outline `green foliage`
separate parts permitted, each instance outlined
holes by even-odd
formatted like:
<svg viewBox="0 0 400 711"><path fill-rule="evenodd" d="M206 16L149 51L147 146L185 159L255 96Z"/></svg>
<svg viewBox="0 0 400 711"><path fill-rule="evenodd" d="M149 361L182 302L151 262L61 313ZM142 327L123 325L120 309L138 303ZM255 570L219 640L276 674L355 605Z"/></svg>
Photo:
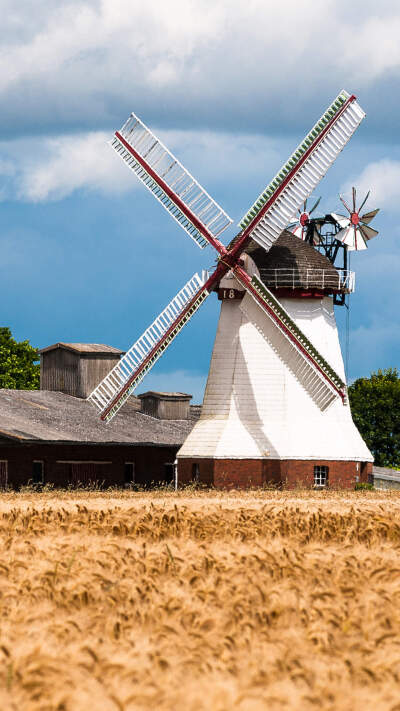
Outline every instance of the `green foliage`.
<svg viewBox="0 0 400 711"><path fill-rule="evenodd" d="M38 389L40 385L40 367L38 361L39 357L38 350L31 346L28 340L17 342L12 336L10 329L6 327L0 327L0 388L19 389L27 389L29 390Z"/></svg>
<svg viewBox="0 0 400 711"><path fill-rule="evenodd" d="M396 367L380 370L371 374L370 378L361 378L355 381L349 388L349 398L354 421L364 439L374 456L376 465L386 467L400 467L400 374Z"/></svg>
<svg viewBox="0 0 400 711"><path fill-rule="evenodd" d="M359 482L355 484L355 490L365 490L372 491L375 489L374 488L373 484L365 482Z"/></svg>

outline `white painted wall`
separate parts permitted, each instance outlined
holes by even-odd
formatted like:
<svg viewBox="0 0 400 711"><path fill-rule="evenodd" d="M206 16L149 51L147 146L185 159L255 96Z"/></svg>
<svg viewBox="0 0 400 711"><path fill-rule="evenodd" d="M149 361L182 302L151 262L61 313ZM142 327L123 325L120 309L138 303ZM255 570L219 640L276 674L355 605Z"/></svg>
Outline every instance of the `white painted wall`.
<svg viewBox="0 0 400 711"><path fill-rule="evenodd" d="M204 458L261 458L372 461L373 458L353 423L349 407L338 398L323 412L312 397L306 374L298 377L299 365L294 352L260 309L257 318L262 320L261 329L256 327L240 309L240 301L224 300L222 306L212 357L201 417L178 453L178 457ZM281 299L283 305L295 321L344 381L344 369L331 296L320 299ZM223 287L241 288L236 281L229 279Z"/></svg>

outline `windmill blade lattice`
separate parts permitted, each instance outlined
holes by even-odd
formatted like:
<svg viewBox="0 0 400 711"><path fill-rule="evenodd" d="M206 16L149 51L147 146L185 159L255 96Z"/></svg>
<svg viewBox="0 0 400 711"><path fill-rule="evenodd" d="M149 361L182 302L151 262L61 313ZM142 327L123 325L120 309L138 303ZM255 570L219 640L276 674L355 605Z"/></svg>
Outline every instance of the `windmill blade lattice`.
<svg viewBox="0 0 400 711"><path fill-rule="evenodd" d="M354 98L343 90L329 107L278 173L261 194L239 223L245 234L252 238L268 251L286 225L312 192L351 137L365 116L364 112Z"/></svg>
<svg viewBox="0 0 400 711"><path fill-rule="evenodd" d="M167 306L88 397L100 412L101 419L108 421L115 415L144 377L205 300L209 294L205 286L205 280L196 273L178 293Z"/></svg>
<svg viewBox="0 0 400 711"><path fill-rule="evenodd" d="M116 132L110 144L164 207L197 244L203 249L209 243L216 245L215 240L233 221L176 158L140 119L133 113L120 130Z"/></svg>
<svg viewBox="0 0 400 711"><path fill-rule="evenodd" d="M367 241L378 235L379 232L368 226L369 224L379 211L379 209L374 210L360 216L360 212L369 197L369 191L358 209L356 209L356 188L352 187L352 207L349 206L342 196L339 197L350 216L347 216L335 213L331 213L333 217L341 228L336 235L337 239L347 246L349 251L358 251L367 249Z"/></svg>

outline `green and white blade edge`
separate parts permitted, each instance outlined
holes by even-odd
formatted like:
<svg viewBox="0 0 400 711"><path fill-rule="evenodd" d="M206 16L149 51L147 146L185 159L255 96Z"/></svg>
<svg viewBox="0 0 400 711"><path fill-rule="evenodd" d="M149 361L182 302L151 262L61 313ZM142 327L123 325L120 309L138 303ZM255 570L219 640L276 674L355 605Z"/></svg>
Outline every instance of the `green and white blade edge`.
<svg viewBox="0 0 400 711"><path fill-rule="evenodd" d="M282 183L294 169L305 153L316 140L324 129L346 102L351 95L346 91L342 90L314 126L276 175L259 196L251 207L238 224L242 229L246 228L264 206L270 199Z"/></svg>

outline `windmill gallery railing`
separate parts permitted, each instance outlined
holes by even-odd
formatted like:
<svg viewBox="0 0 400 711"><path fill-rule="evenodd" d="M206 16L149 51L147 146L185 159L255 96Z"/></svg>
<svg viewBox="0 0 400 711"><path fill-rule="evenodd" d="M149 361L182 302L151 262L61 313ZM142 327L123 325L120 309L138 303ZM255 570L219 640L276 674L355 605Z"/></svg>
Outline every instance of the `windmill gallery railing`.
<svg viewBox="0 0 400 711"><path fill-rule="evenodd" d="M332 290L333 292L350 293L354 292L355 286L355 272L342 269L331 270L333 269L303 268L278 268L260 269L262 280L269 288L292 288Z"/></svg>

